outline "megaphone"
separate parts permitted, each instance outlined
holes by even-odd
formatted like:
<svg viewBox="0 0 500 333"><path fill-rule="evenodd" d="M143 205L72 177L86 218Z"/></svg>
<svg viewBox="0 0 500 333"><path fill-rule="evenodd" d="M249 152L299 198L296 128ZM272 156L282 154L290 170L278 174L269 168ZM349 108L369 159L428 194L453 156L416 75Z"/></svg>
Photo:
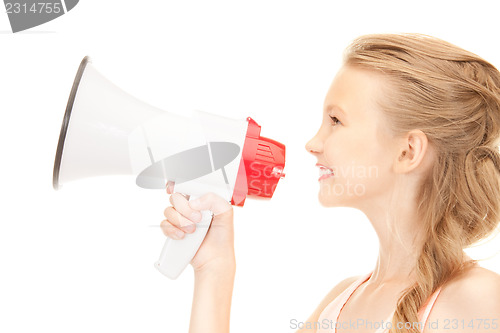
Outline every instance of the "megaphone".
<svg viewBox="0 0 500 333"><path fill-rule="evenodd" d="M191 200L212 191L235 206L243 206L246 197L271 198L280 179L284 177L285 155L285 146L277 141L260 136L261 127L252 118L234 119L196 110L188 116L171 113L151 106L133 97L112 83L96 70L87 55L81 62L72 87L62 123L53 170L53 186L56 190L62 187L65 183L89 177L112 175L130 175L135 177L136 186L147 189L165 189L167 182L175 184L175 191L186 195ZM181 241L167 238L155 267L168 278L176 280L195 255L209 229L213 214L209 211L202 211L202 221L197 223L195 233L187 234Z"/></svg>

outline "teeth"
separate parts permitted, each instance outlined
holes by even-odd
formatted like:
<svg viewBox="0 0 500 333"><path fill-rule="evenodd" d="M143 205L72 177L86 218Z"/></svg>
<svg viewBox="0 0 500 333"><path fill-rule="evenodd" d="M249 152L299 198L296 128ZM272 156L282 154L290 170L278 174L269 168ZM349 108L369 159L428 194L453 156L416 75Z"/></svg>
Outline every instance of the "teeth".
<svg viewBox="0 0 500 333"><path fill-rule="evenodd" d="M320 168L320 169L319 173L320 177L324 175L328 175L333 174L333 170L324 168Z"/></svg>

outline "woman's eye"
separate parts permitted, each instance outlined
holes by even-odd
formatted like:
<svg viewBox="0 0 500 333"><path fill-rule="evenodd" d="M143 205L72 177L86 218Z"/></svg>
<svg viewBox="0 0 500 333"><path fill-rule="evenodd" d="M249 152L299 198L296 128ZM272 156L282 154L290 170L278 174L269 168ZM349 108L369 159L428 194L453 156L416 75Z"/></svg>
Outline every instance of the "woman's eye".
<svg viewBox="0 0 500 333"><path fill-rule="evenodd" d="M341 123L340 122L337 117L331 116L330 117L333 123L333 125L336 125L337 123Z"/></svg>

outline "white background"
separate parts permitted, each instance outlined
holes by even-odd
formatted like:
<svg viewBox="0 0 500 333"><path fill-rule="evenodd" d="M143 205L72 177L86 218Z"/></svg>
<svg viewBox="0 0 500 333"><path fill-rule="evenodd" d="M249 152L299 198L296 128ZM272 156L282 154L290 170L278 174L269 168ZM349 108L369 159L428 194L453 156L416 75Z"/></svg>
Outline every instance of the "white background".
<svg viewBox="0 0 500 333"><path fill-rule="evenodd" d="M52 189L52 169L60 127L70 89L80 61L86 54L92 57L94 66L113 82L141 100L168 111L182 113L197 109L239 119L250 116L262 126L261 134L287 144L286 179L282 179L271 201L246 201L245 208L235 207L237 270L230 327L235 332L290 332L290 319L305 320L335 283L349 276L364 274L374 268L379 242L363 212L347 208L324 209L318 202L316 159L305 151L304 145L315 133L320 123L324 95L340 63L341 53L350 40L362 34L385 32L421 32L439 37L472 51L500 67L498 17L499 1L340 1L178 1L82 0L73 10L58 19L25 32L12 35L6 13L0 12L0 161L0 332L184 332L188 329L194 277L190 266L175 282L161 275L153 267L165 239L158 226L169 203L166 192L136 189L133 177L113 177L90 179L74 183L57 192ZM499 239L468 252L475 258L488 258L481 265L500 273Z"/></svg>

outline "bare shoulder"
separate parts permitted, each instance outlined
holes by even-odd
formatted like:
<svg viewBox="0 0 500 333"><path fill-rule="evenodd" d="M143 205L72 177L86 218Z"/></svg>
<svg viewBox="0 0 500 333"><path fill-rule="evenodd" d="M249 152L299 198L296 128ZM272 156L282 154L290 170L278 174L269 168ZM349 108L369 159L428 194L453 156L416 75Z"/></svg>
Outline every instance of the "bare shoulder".
<svg viewBox="0 0 500 333"><path fill-rule="evenodd" d="M317 325L313 324L318 321L320 315L328 304L329 304L353 283L362 276L352 276L341 281L333 287L323 299L308 319L300 325L299 330L296 331L296 333L304 333L306 332L311 333L316 332Z"/></svg>
<svg viewBox="0 0 500 333"><path fill-rule="evenodd" d="M451 333L480 332L500 333L500 275L497 273L482 267L477 266L470 269L466 272L450 281L443 287L428 319L428 328L425 332L441 332L445 329Z"/></svg>
<svg viewBox="0 0 500 333"><path fill-rule="evenodd" d="M494 305L496 303L500 304L500 275L497 273L482 267L477 266L477 267L472 268L463 274L450 281L442 289L443 297L450 303L449 305L455 304L458 302L463 305L467 305L471 308L482 307L486 305Z"/></svg>
<svg viewBox="0 0 500 333"><path fill-rule="evenodd" d="M325 296L317 308L321 310L319 314L318 312L318 317L325 307L330 303L353 283L360 278L362 277L360 276L352 276L341 281L331 289L327 295Z"/></svg>

